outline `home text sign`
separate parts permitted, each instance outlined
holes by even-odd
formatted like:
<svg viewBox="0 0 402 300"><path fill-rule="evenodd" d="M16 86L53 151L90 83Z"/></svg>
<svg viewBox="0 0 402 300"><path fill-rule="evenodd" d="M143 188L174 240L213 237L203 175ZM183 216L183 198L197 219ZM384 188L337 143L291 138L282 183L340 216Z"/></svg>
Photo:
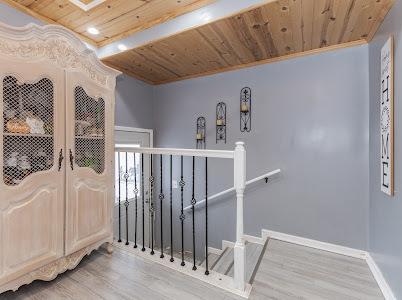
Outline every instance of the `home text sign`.
<svg viewBox="0 0 402 300"><path fill-rule="evenodd" d="M381 50L381 91L380 106L381 146L381 190L388 195L392 196L394 189L394 173L393 151L394 153L393 144L393 95L393 54L393 39L391 36Z"/></svg>

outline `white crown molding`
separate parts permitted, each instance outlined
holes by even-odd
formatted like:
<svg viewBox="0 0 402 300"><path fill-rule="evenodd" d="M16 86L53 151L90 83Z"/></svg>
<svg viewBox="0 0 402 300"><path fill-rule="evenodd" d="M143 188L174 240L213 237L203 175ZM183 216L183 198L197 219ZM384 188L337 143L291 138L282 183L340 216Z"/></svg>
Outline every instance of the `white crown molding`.
<svg viewBox="0 0 402 300"><path fill-rule="evenodd" d="M61 26L57 25L53 25L39 26L35 24L29 24L23 27L13 27L0 22L0 54L7 56L29 61L46 59L51 61L63 69L76 69L81 71L87 75L90 79L102 85L106 86L110 89L114 89L116 81L115 78L122 73L115 70L101 63L96 54L85 45L75 34Z"/></svg>
<svg viewBox="0 0 402 300"><path fill-rule="evenodd" d="M388 300L396 300L396 298L393 293L392 290L385 279L380 269L370 254L368 252L367 256L366 261L374 277L382 292L385 299Z"/></svg>
<svg viewBox="0 0 402 300"><path fill-rule="evenodd" d="M101 4L104 2L106 1L104 0L94 0L91 2L87 4L85 4L79 0L68 0L72 3L80 8L85 11L88 11Z"/></svg>

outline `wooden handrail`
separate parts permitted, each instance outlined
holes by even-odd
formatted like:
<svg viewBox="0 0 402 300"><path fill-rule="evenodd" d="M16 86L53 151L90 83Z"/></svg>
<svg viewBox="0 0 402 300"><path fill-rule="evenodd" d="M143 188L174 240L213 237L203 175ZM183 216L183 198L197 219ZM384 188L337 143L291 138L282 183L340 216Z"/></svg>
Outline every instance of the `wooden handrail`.
<svg viewBox="0 0 402 300"><path fill-rule="evenodd" d="M276 170L269 172L246 182L246 187L252 184L262 180L268 180L269 178L274 176L280 173L281 171L280 169L276 169ZM227 194L229 194L235 192L235 188L233 187L231 188L215 194L209 197L208 196L208 201L214 200L222 197ZM205 199L198 201L195 206L195 208L198 208L204 205L205 201ZM193 207L190 205L184 208L185 213L186 212L190 211Z"/></svg>
<svg viewBox="0 0 402 300"><path fill-rule="evenodd" d="M220 150L211 150L189 149L165 148L154 148L132 147L116 147L114 151L123 152L131 152L147 154L169 155L180 156L200 157L217 158L234 159L234 151Z"/></svg>

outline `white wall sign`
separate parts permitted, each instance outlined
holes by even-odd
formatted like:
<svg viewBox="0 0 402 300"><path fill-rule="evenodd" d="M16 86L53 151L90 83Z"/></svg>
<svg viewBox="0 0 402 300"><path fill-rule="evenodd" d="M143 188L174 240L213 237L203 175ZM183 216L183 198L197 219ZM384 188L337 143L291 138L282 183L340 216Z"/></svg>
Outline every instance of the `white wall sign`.
<svg viewBox="0 0 402 300"><path fill-rule="evenodd" d="M380 109L381 150L380 154L381 158L381 190L388 195L392 196L394 191L394 162L393 151L394 153L393 144L393 127L394 123L393 116L393 61L394 57L393 48L393 39L391 36L381 50L381 86Z"/></svg>

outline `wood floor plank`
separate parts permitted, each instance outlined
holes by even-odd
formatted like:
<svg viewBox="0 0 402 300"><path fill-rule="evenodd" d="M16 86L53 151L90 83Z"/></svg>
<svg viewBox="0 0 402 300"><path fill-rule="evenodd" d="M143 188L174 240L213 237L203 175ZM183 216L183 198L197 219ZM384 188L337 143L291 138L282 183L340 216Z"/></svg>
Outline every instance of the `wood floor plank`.
<svg viewBox="0 0 402 300"><path fill-rule="evenodd" d="M383 299L382 295L364 260L357 259L306 247L275 240L269 240L267 247L255 278L254 291L266 294L268 290L290 295L304 299ZM358 278L364 274L365 276L362 280ZM346 265L349 269L344 269Z"/></svg>
<svg viewBox="0 0 402 300"><path fill-rule="evenodd" d="M0 300L84 299L145 299L184 299L188 300L197 299L240 300L241 298L146 259L140 258L116 248L114 253L110 255L103 250L97 251L82 261L78 267L59 276L51 282L34 282L27 286L22 287L16 292L8 292L0 295ZM384 299L365 261L345 256L271 239L264 249L258 269L253 282L253 288L249 299L278 299L282 300L305 299L335 299L350 299L373 300ZM223 262L216 266L225 270L233 258L233 249L229 248L225 251ZM255 261L258 255L259 247L255 245L248 245L247 257ZM211 264L217 255L215 254L209 257Z"/></svg>

